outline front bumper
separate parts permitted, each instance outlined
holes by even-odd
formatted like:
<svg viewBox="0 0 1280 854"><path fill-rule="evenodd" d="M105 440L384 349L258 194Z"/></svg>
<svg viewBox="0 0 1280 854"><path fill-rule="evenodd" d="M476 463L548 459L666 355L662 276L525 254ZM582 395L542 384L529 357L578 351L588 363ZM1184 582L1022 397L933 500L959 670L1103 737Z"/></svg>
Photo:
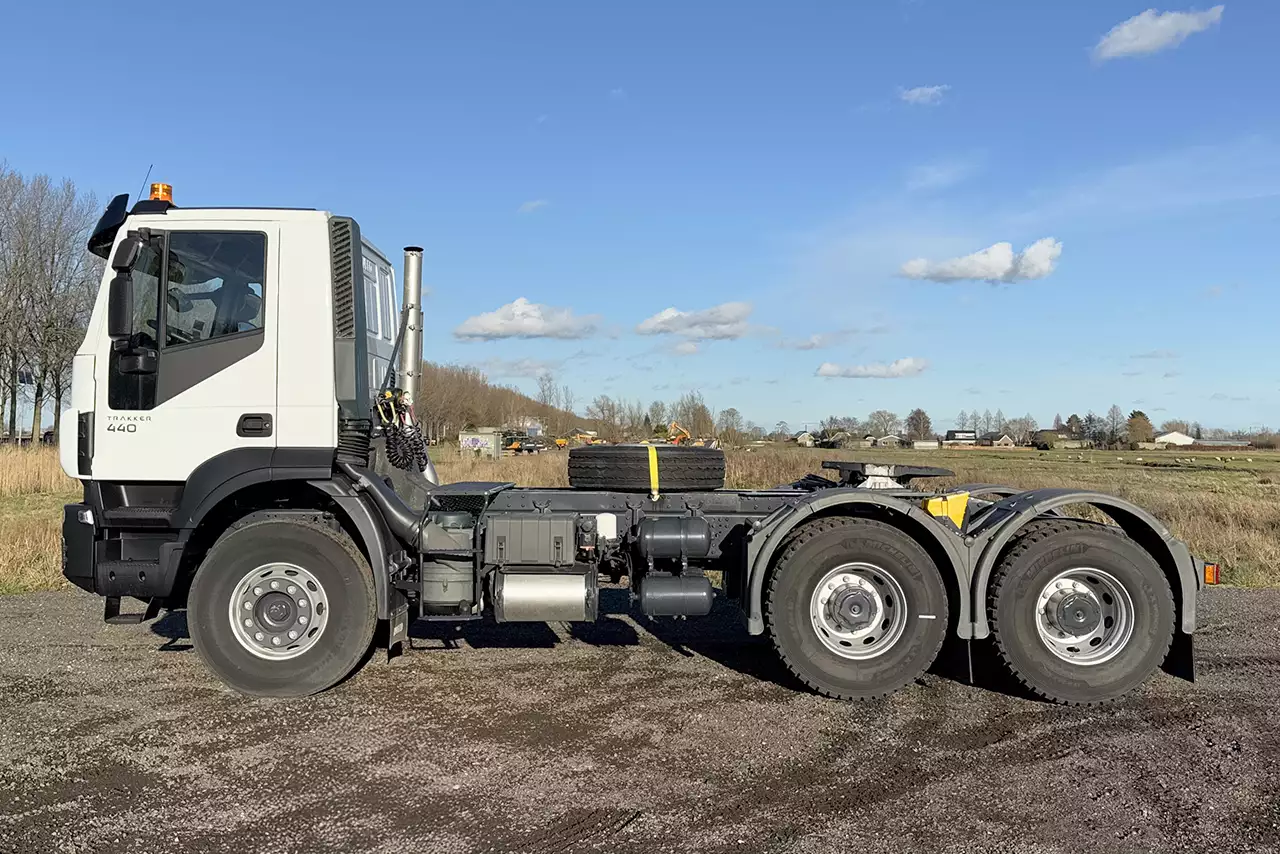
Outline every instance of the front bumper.
<svg viewBox="0 0 1280 854"><path fill-rule="evenodd" d="M171 597L184 545L174 531L122 532L116 529L105 530L96 516L98 512L91 504L65 504L62 537L62 572L69 582L84 590L105 597L127 596L145 600Z"/></svg>

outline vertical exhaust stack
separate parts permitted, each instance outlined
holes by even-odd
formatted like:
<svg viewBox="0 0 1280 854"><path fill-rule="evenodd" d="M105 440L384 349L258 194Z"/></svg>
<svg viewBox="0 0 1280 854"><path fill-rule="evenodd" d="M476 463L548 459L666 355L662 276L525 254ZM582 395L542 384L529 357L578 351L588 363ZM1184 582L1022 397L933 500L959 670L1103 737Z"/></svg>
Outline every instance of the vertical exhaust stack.
<svg viewBox="0 0 1280 854"><path fill-rule="evenodd" d="M422 350L422 248L411 246L404 249L404 273L402 279L403 294L402 309L407 315L404 337L399 355L400 363L398 367L401 388L407 393L411 403L416 403L420 385Z"/></svg>
<svg viewBox="0 0 1280 854"><path fill-rule="evenodd" d="M401 386L405 392L412 407L416 407L419 393L422 365L422 266L423 248L414 246L404 248L404 264L402 309L406 314L405 330L400 352L398 370ZM423 476L432 485L439 485L439 477L429 458Z"/></svg>

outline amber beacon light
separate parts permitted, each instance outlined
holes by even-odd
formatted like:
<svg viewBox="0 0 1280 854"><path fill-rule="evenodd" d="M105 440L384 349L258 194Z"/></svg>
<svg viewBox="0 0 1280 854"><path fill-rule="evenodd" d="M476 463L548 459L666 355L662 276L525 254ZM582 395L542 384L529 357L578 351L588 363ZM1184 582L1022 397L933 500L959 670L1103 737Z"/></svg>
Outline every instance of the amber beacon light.
<svg viewBox="0 0 1280 854"><path fill-rule="evenodd" d="M172 186L166 183L152 183L150 189L150 199L154 201L163 201L172 203Z"/></svg>

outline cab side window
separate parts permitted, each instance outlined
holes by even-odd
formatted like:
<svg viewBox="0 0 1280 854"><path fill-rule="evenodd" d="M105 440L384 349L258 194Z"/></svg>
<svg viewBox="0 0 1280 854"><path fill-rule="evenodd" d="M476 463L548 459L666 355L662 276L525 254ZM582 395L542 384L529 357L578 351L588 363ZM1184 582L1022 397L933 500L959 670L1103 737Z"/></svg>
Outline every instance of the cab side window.
<svg viewBox="0 0 1280 854"><path fill-rule="evenodd" d="M266 267L266 236L253 232L174 232L169 235L167 257L165 347L172 348L260 330L264 324L264 286Z"/></svg>

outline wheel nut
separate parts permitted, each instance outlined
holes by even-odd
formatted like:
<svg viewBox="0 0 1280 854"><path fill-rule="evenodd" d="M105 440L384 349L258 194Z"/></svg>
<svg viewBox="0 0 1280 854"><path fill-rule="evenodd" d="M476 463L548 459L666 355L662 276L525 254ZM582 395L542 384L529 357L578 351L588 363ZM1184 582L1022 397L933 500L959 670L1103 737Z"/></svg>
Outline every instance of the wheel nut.
<svg viewBox="0 0 1280 854"><path fill-rule="evenodd" d="M299 624L305 625L308 621L308 618L304 615L300 615L298 619Z"/></svg>
<svg viewBox="0 0 1280 854"><path fill-rule="evenodd" d="M841 577L842 583L847 584L851 583L852 579L847 575Z"/></svg>
<svg viewBox="0 0 1280 854"><path fill-rule="evenodd" d="M258 596L262 595L263 591L261 587L254 587L253 590L254 596Z"/></svg>
<svg viewBox="0 0 1280 854"><path fill-rule="evenodd" d="M270 582L270 587L273 589L278 589L279 587L279 582L274 580Z"/></svg>
<svg viewBox="0 0 1280 854"><path fill-rule="evenodd" d="M256 632L254 636L255 640L260 641L264 640L264 634L260 632Z"/></svg>
<svg viewBox="0 0 1280 854"><path fill-rule="evenodd" d="M281 641L280 637L276 636L272 636L272 644L277 646L280 645Z"/></svg>
<svg viewBox="0 0 1280 854"><path fill-rule="evenodd" d="M251 602L245 601L243 607L247 610L251 610L253 606Z"/></svg>
<svg viewBox="0 0 1280 854"><path fill-rule="evenodd" d="M297 590L296 586L290 585L287 589L287 593L291 595L296 594Z"/></svg>
<svg viewBox="0 0 1280 854"><path fill-rule="evenodd" d="M303 608L307 607L307 600L302 598L297 600L299 607Z"/></svg>
<svg viewBox="0 0 1280 854"><path fill-rule="evenodd" d="M298 632L295 630L291 630L287 633L290 639L296 639L298 636Z"/></svg>
<svg viewBox="0 0 1280 854"><path fill-rule="evenodd" d="M250 619L246 618L244 621L244 625L247 627L252 627L253 623L254 622Z"/></svg>

